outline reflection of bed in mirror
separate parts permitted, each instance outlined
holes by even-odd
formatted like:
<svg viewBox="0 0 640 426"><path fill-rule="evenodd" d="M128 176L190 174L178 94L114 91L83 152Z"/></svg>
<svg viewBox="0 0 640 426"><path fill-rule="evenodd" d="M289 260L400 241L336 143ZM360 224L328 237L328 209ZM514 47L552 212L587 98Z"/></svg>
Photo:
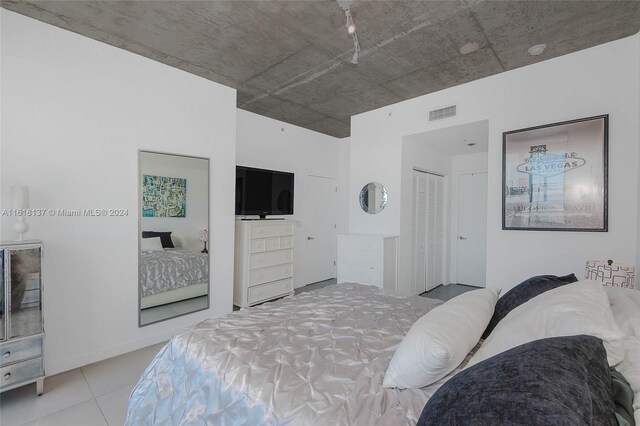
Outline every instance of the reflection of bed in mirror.
<svg viewBox="0 0 640 426"><path fill-rule="evenodd" d="M186 239L177 235L170 235L176 248L166 248L162 250L144 251L140 252L140 269L141 309L145 309L207 295L208 289L208 271L209 267L208 254L189 250L186 246Z"/></svg>

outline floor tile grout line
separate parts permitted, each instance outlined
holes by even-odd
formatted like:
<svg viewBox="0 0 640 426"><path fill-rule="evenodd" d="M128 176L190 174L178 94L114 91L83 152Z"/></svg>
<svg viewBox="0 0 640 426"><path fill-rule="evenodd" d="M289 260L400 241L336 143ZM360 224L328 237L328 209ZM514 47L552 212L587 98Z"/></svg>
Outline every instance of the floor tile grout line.
<svg viewBox="0 0 640 426"><path fill-rule="evenodd" d="M96 396L93 389L90 384L88 379L87 379L82 367L79 368L79 369L89 389L94 399L96 399Z"/></svg>
<svg viewBox="0 0 640 426"><path fill-rule="evenodd" d="M109 424L100 404L98 402L93 389L92 388L87 378L86 377L82 367L80 367L80 371L92 395L94 403L95 403L99 410L101 415L104 420L105 424L109 425Z"/></svg>
<svg viewBox="0 0 640 426"><path fill-rule="evenodd" d="M82 372L81 368L78 368L87 386L90 390L91 394L91 398L87 398L87 399L63 408L59 409L38 417L26 422L20 424L21 426L39 420L43 418L60 412L64 410L72 408L87 402L93 399L96 403L95 398L86 378Z"/></svg>
<svg viewBox="0 0 640 426"><path fill-rule="evenodd" d="M44 415L23 423L19 423L20 426L23 426L27 424L35 422L44 418L61 412L65 410L73 408L88 402L92 400L98 405L94 398L88 398L88 399L66 407L60 409L46 414Z"/></svg>
<svg viewBox="0 0 640 426"><path fill-rule="evenodd" d="M135 386L141 378L136 376L136 378L114 389L112 389L96 397L96 390L93 389L88 380L84 370L85 366L75 368L80 371L80 374L90 392L90 396L85 399L46 413L32 419L24 423L19 420L16 424L23 425L40 420L44 418L78 406L93 400L93 401L98 407L104 421L108 424L108 422L104 411L98 400L98 398L102 397L114 392L121 390L126 387ZM148 347L143 348L100 361L94 364L98 364L119 356L126 356L147 349L155 345L151 345ZM158 342L156 345L163 345L168 342ZM69 373L74 370L70 370L64 373Z"/></svg>
<svg viewBox="0 0 640 426"><path fill-rule="evenodd" d="M94 397L94 400L105 422L105 424L109 425L109 423L102 409L102 408L97 400L98 399Z"/></svg>

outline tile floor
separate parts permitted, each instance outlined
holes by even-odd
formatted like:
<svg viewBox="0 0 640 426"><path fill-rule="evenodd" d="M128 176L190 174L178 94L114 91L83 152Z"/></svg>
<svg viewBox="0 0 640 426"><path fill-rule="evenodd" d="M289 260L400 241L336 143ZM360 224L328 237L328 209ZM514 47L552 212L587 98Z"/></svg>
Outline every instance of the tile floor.
<svg viewBox="0 0 640 426"><path fill-rule="evenodd" d="M126 417L127 401L132 390L147 366L165 343L162 343L46 378L44 386L44 393L41 397L36 396L35 383L0 394L0 422L1 426L17 425L78 426L123 425Z"/></svg>
<svg viewBox="0 0 640 426"><path fill-rule="evenodd" d="M431 298L438 299L445 301L449 300L463 293L474 290L478 289L480 287L476 287L462 284L450 284L448 285L441 285L427 292L420 294L420 296Z"/></svg>
<svg viewBox="0 0 640 426"><path fill-rule="evenodd" d="M331 279L306 285L307 286L300 287L295 289L295 294L316 290L331 285L337 284L337 280L338 279L335 278Z"/></svg>

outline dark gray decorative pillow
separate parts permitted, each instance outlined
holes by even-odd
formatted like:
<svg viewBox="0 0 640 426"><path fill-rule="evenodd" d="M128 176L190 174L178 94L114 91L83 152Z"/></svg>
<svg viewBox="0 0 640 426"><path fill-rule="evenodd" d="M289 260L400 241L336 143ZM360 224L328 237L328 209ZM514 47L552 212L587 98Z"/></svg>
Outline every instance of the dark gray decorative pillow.
<svg viewBox="0 0 640 426"><path fill-rule="evenodd" d="M160 237L161 243L163 248L175 248L171 236L172 232L167 232L147 231L142 231L142 238L149 238Z"/></svg>
<svg viewBox="0 0 640 426"><path fill-rule="evenodd" d="M603 343L600 339L590 336L581 335L537 340L511 349L481 362L457 374L436 391L426 404L418 422L418 426L477 425L497 426L504 425L617 425L609 368Z"/></svg>
<svg viewBox="0 0 640 426"><path fill-rule="evenodd" d="M495 307L493 315L482 336L482 339L486 339L501 320L512 310L536 296L545 292L567 284L579 281L573 273L565 276L545 275L535 276L526 280L510 290L499 299Z"/></svg>

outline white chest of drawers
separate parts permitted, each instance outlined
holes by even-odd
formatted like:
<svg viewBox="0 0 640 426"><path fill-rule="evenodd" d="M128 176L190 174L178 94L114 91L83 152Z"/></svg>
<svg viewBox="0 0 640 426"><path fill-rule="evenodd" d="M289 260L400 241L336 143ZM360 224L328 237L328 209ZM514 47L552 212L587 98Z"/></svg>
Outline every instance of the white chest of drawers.
<svg viewBox="0 0 640 426"><path fill-rule="evenodd" d="M235 227L235 257L234 290L234 304L241 307L246 307L293 293L293 268L294 250L293 246L294 222L285 220L261 220L251 221L237 220Z"/></svg>
<svg viewBox="0 0 640 426"><path fill-rule="evenodd" d="M347 235L338 235L337 283L353 282L370 285L374 285L389 290L397 291L397 236L384 235L351 234Z"/></svg>

